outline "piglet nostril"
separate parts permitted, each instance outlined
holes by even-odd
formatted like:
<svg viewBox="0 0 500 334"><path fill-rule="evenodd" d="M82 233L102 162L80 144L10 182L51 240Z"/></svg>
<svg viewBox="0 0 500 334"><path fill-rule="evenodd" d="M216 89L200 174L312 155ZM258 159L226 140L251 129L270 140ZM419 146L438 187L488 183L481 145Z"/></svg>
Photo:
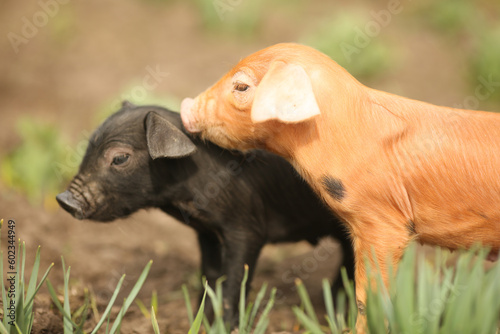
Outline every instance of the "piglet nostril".
<svg viewBox="0 0 500 334"><path fill-rule="evenodd" d="M61 193L56 196L56 199L59 204L62 208L73 216L78 219L84 219L83 210L81 204L74 198L73 194L69 191L64 191L66 192Z"/></svg>

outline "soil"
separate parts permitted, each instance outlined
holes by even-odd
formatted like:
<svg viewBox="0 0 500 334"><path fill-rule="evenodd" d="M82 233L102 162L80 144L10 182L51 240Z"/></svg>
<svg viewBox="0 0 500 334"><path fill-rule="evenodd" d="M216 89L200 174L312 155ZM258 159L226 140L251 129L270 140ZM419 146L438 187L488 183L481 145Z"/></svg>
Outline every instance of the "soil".
<svg viewBox="0 0 500 334"><path fill-rule="evenodd" d="M260 32L253 38L236 38L226 31L211 34L205 31L195 5L185 1L91 0L61 4L55 16L15 52L7 38L0 39L0 102L1 107L0 155L7 153L20 142L14 127L19 117L28 117L56 124L70 143L76 143L84 132L91 132L102 109L122 93L132 91L148 73L148 67L168 73L148 95L175 97L194 96L214 82L242 57L271 44L298 40L302 33L313 29L319 17L327 17L338 9L334 5L312 0L293 20L288 12L265 13ZM195 233L188 227L157 210L138 212L129 218L106 224L78 221L57 207L52 198L44 205L30 203L21 195L0 185L0 217L16 220L17 237L26 242L28 269L33 260L37 245L41 246L41 271L54 263L49 279L60 291L62 282L61 254L71 269L71 302L76 307L82 304L85 288L96 298L99 312L103 311L121 275L126 274L119 302L125 297L149 260L153 260L151 271L138 297L145 305L149 305L153 291L157 291L159 300L158 319L162 333L186 333L189 326L181 286L186 283L191 294L191 305L196 306L200 286L199 279L199 253ZM402 17L395 17L393 24L383 31L385 38L407 43L400 50L400 63L369 84L375 87L438 104L449 105L460 103L466 95L465 78L460 75L464 62L457 55L459 47L453 48L429 30L414 27ZM265 246L252 285L257 289L265 282L278 289L278 299L271 315L270 333L300 333L290 306L299 304L292 277L302 278L319 313L323 314L321 279L335 277L339 260L338 247L332 240L324 240L320 246L333 250L330 258L306 270L302 270L313 256L314 249L306 243ZM21 33L24 17L30 20L41 8L39 3L4 0L0 14L0 30L6 37L9 32ZM62 317L51 303L47 290L43 287L35 302L35 322L32 333L62 333ZM134 303L126 315L121 329L122 333L153 333L151 324ZM95 324L95 317L89 316L87 330ZM385 6L366 1L368 8ZM432 85L428 84L428 78L433 78Z"/></svg>
<svg viewBox="0 0 500 334"><path fill-rule="evenodd" d="M15 219L17 236L27 243L27 269L32 263L36 247L41 244L41 270L45 271L51 262L55 264L49 276L51 283L62 291L62 275L61 254L67 266L71 266L71 303L76 308L82 305L85 287L97 298L99 312L103 311L122 274L127 274L118 301L128 294L145 265L152 259L153 263L147 279L138 297L145 305L150 305L153 290L157 291L159 302L158 319L163 333L186 333L189 327L185 304L181 290L182 284L186 284L190 290L192 306L196 308L198 295L201 289L199 281L199 254L196 237L192 229L157 210L138 212L129 218L105 224L76 220L61 210L51 212L31 207L22 197L5 191L0 206L0 212L10 214L4 219ZM292 330L295 321L290 307L299 303L294 284L294 277L301 278L305 283L319 312L324 312L322 308L321 281L324 277L332 279L338 266L340 248L332 241L326 239L317 247L327 247L331 255L328 259L314 260L313 248L307 243L265 246L253 284L257 290L265 282L278 289L277 300L271 319L270 331ZM57 333L62 331L62 317L52 304L47 291L44 287L36 300L34 333ZM142 314L137 306L133 305L127 314L122 326L122 333L145 333L152 332L150 321ZM89 317L88 326L95 325L95 318ZM291 268L299 268L292 274Z"/></svg>

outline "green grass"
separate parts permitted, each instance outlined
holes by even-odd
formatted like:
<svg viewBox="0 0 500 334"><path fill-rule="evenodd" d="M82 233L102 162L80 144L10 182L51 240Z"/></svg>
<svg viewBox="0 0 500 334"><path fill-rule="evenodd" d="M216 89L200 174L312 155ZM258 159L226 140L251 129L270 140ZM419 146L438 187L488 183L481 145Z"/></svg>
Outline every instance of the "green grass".
<svg viewBox="0 0 500 334"><path fill-rule="evenodd" d="M123 91L114 98L106 102L93 117L93 123L97 126L121 108L122 101L126 100L137 106L146 105L156 105L168 108L179 113L182 99L176 96L167 94L163 94L160 96L151 91L146 91L146 95L143 97L138 97L131 93L134 91L134 87L141 87L140 81L135 84L132 81Z"/></svg>
<svg viewBox="0 0 500 334"><path fill-rule="evenodd" d="M64 334L81 334L85 333L83 328L87 319L88 312L91 305L87 293L84 302L72 315L69 299L69 288L70 266L67 270L63 258L62 263L64 277L63 304L60 303L57 293L52 284L47 279L47 286L52 300L63 316L64 330ZM115 320L111 323L111 310L115 302L124 280L125 274L121 277L105 310L95 327L92 329L91 334L97 333L106 321L106 327L104 331L107 334L112 334L119 333L122 321L125 314L135 299L143 284L149 272L152 262L151 260L146 266L129 294L124 300L122 305Z"/></svg>
<svg viewBox="0 0 500 334"><path fill-rule="evenodd" d="M55 195L61 191L61 185L67 184L76 173L86 150L89 132L83 132L77 145L70 145L67 139L62 135L62 130L55 125L38 119L20 118L16 125L16 133L19 138L19 144L0 158L0 180L7 187L27 197L31 204L37 206L43 205L47 209L56 208ZM105 105L95 117L96 126L121 107L121 97L139 105L163 105L177 111L180 107L180 99L172 96L157 97L150 91L145 99L139 100L135 99L126 92L131 90L125 90L122 94L113 101Z"/></svg>
<svg viewBox="0 0 500 334"><path fill-rule="evenodd" d="M34 204L39 205L48 197L52 197L59 192L60 184L69 180L76 172L82 156L73 157L70 147L66 145L59 129L51 124L28 118L21 118L18 122L16 128L21 143L10 152L2 157L0 164L0 173L2 181L5 185L22 193Z"/></svg>
<svg viewBox="0 0 500 334"><path fill-rule="evenodd" d="M455 38L467 32L474 32L482 23L484 17L478 4L468 0L443 0L439 1L434 1L424 8L422 9L421 16L424 21L428 23L438 31L443 33L449 37L451 36Z"/></svg>
<svg viewBox="0 0 500 334"><path fill-rule="evenodd" d="M341 273L345 288L345 292L340 292L337 297L337 308L334 305L331 293L331 286L327 279L324 279L322 283L326 313L323 318L316 314L311 302L307 291L301 280L296 280L297 289L301 302L301 306L294 306L292 309L297 319L311 334L322 333L345 333L356 327L355 326L357 312L354 293L354 286L352 282L349 282L345 268L342 268ZM320 322L319 319L325 319Z"/></svg>
<svg viewBox="0 0 500 334"><path fill-rule="evenodd" d="M416 255L416 248L412 246L406 252L399 266L397 274L392 277L389 292L383 287L380 275L370 272L368 276L373 275L377 276L378 286L377 291L368 289L366 308L368 333L384 334L389 333L415 333L437 334L460 333L464 334L489 333L498 333L500 316L500 261L491 270L485 270L484 261L489 251L483 249L461 252L455 267L447 265L450 260L450 252L436 249L434 265L421 254ZM331 298L325 297L327 313L326 318L328 327L321 323L311 308L309 298L302 285L299 281L298 290L306 312L295 306L294 310L300 323L311 333L340 333L349 328L354 329L354 319L352 315L356 311L351 309L346 320L345 311L342 306L336 311ZM355 305L355 299L351 287L347 288L349 305ZM325 296L329 296L329 284L324 283Z"/></svg>
<svg viewBox="0 0 500 334"><path fill-rule="evenodd" d="M365 15L358 11L352 10L348 12L342 12L320 23L316 29L303 35L299 40L302 43L315 48L324 53L350 72L354 76L361 79L374 77L381 74L391 66L393 62L392 52L390 46L381 35L385 27L381 27L379 35L371 37L364 34L365 24L374 19Z"/></svg>
<svg viewBox="0 0 500 334"><path fill-rule="evenodd" d="M405 253L395 276L390 274L390 290L384 289L380 275L368 268L368 276L376 277L378 288L367 292L366 310L368 333L408 333L445 334L449 333L478 334L498 333L500 321L500 261L487 270L484 262L489 250L477 248L469 251L462 251L455 257L448 251L437 249L435 255L427 257L417 251L413 244ZM134 301L150 270L151 262L148 263L123 303L115 318L111 322L111 311L124 281L124 276L120 279L104 312L99 316L93 297L86 290L82 305L69 305L70 269L62 259L63 276L62 303L56 290L47 278L54 264L51 264L39 281L40 247L37 251L29 280L25 283L26 261L26 245L14 238L8 223L0 220L0 238L3 227L7 230L7 250L15 249L16 254L15 261L12 256L4 262L4 253L0 246L0 279L2 291L2 303L0 329L1 334L24 334L30 332L34 321L33 304L37 293L45 281L54 305L60 312L65 334L91 332L119 333L125 314ZM348 281L344 268L342 275L345 287L345 294L340 292L334 305L329 282L323 279L323 288L326 314L317 314L305 287L299 279L296 283L301 305L291 308L307 334L354 332L357 312L353 284ZM190 325L189 333L225 334L232 332L224 320L224 313L222 289L223 278L218 280L213 289L204 282L205 290L202 302L195 315L190 304L191 300L187 288L182 286ZM276 288L269 293L267 284L263 285L252 301L247 301L246 286L249 271L246 266L240 293L238 334L264 334L269 326L269 316L275 301ZM161 332L157 321L158 301L154 292L149 312L139 301L140 308L151 323L156 334ZM13 311L9 313L11 283L3 273L15 272ZM210 324L204 315L205 302L212 302L215 318ZM98 321L94 328L83 330L91 312ZM15 323L10 322L9 314L15 314Z"/></svg>
<svg viewBox="0 0 500 334"><path fill-rule="evenodd" d="M494 109L500 106L500 52L500 23L495 17L500 11L500 3L473 2L466 0L443 0L430 2L420 7L419 17L422 24L427 24L442 36L443 43L453 43L454 47L461 49L467 65L466 71L469 78L470 95L476 97L480 103L479 108L486 106ZM484 88L484 81L494 82L495 84ZM479 95L476 91L480 86Z"/></svg>
<svg viewBox="0 0 500 334"><path fill-rule="evenodd" d="M152 312L150 311L140 299L136 299L136 304L139 308L141 312L148 319L149 319L155 315L158 311L158 297L157 292L155 289L152 294L151 300L151 304L150 308L154 311Z"/></svg>
<svg viewBox="0 0 500 334"><path fill-rule="evenodd" d="M36 296L45 281L54 305L58 308L62 315L64 334L77 333L87 333L84 329L90 311L96 312L96 307L86 290L83 304L78 306L73 312L69 300L70 267L66 268L63 258L62 265L64 275L63 304L59 301L56 290L47 278L54 264L50 265L38 282L38 276L40 264L40 247L36 250L35 258L28 284L25 283L26 258L26 248L25 243L15 239L12 225L8 221L5 227L7 231L7 261L4 269L4 254L1 243L1 235L4 222L2 218L0 222L0 282L2 307L1 311L3 319L0 323L0 334L25 334L30 333L33 325L34 317L33 306ZM110 317L112 307L115 302L125 277L125 274L121 277L107 306L96 326L92 329L91 333L96 334L106 321L105 333L119 333L123 317L133 302L141 288L149 272L152 262L151 260L146 266L128 296L124 299L123 304L113 322ZM3 276L5 271L8 276Z"/></svg>
<svg viewBox="0 0 500 334"><path fill-rule="evenodd" d="M40 246L36 251L34 264L31 270L31 274L28 285L25 284L26 250L25 243L19 240L15 240L12 226L8 221L6 228L7 230L7 258L5 269L3 263L4 254L2 249L1 238L3 223L3 219L0 219L0 283L3 308L2 307L3 320L0 324L0 334L17 334L30 333L33 323L34 316L33 309L34 298L53 266L53 263L47 269L39 282L37 282L40 263ZM7 272L7 277L4 277L4 272ZM9 282L7 287L5 281ZM9 274L14 271L16 274ZM13 252L15 252L15 256L12 256Z"/></svg>
<svg viewBox="0 0 500 334"><path fill-rule="evenodd" d="M205 280L204 285L205 289L202 301L194 317L190 303L190 298L186 285L182 288L184 295L190 325L189 334L198 334L202 329L208 334L227 334L231 333L231 328L223 321L224 313L222 289L223 277L216 282L215 290L210 287ZM255 300L247 303L246 296L246 284L248 277L248 266L245 265L244 277L241 284L239 308L239 319L238 334L261 334L265 333L269 325L269 315L274 304L276 293L276 289L272 288L266 303L267 284L264 284L256 295ZM214 319L211 325L204 315L205 304L207 294L214 309Z"/></svg>
<svg viewBox="0 0 500 334"><path fill-rule="evenodd" d="M69 3L59 5L59 10L58 8L57 14L48 21L48 25L50 36L54 46L59 49L67 47L74 39L78 31L77 26L77 16L75 12L74 3L69 2Z"/></svg>
<svg viewBox="0 0 500 334"><path fill-rule="evenodd" d="M239 38L250 38L256 35L261 25L262 15L269 4L262 0L254 0L250 1L242 0L196 0L194 3L201 19L203 31L216 33L219 38L222 33L229 36L236 36Z"/></svg>
<svg viewBox="0 0 500 334"><path fill-rule="evenodd" d="M481 94L488 94L484 98L488 104L496 103L498 108L500 105L500 22L490 26L485 26L477 36L477 40L479 41L477 48L470 57L471 75L470 81L471 83L471 89L475 89L480 82L478 78L495 83L481 89Z"/></svg>

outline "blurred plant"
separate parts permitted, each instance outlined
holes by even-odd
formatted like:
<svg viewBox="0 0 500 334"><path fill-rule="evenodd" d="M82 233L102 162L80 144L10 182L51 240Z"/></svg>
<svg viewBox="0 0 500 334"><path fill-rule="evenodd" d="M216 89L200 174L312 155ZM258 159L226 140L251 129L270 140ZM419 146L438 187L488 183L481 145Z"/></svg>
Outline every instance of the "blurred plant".
<svg viewBox="0 0 500 334"><path fill-rule="evenodd" d="M7 287L4 283L3 251L1 251L1 237L3 218L0 221L0 280L3 320L0 324L0 334L17 334L30 333L33 323L34 318L33 305L35 296L38 292L52 268L53 264L47 269L41 280L37 283L40 260L40 245L37 249L33 266L31 269L31 275L27 287L24 280L26 260L26 250L25 243L15 239L15 233L10 233L14 230L14 226L8 223L7 228L8 259L6 269L9 276L6 280L9 283ZM9 273L15 272L15 275ZM17 250L15 245L17 242Z"/></svg>
<svg viewBox="0 0 500 334"><path fill-rule="evenodd" d="M296 280L297 289L301 302L301 307L295 306L292 309L299 322L312 334L329 332L335 334L348 332L350 328L354 329L356 320L357 311L356 307L353 282L349 282L345 268L342 268L341 273L345 288L345 293L341 291L337 296L336 309L334 305L331 293L331 286L327 279L324 279L322 283L324 300L327 314L325 316L328 327L321 325L312 305L308 292L300 279Z"/></svg>
<svg viewBox="0 0 500 334"><path fill-rule="evenodd" d="M178 0L140 0L143 1L164 5L168 5L172 4L176 2L178 2Z"/></svg>
<svg viewBox="0 0 500 334"><path fill-rule="evenodd" d="M479 44L477 48L470 58L471 74L471 89L476 87L478 78L484 78L489 84L485 89L489 94L487 100L493 102L500 103L500 23L497 22L494 26L483 29L481 34L478 34Z"/></svg>
<svg viewBox="0 0 500 334"><path fill-rule="evenodd" d="M385 287L379 274L367 273L377 278L377 291L368 288L366 308L368 333L417 333L436 334L459 333L468 334L485 333L495 333L499 332L500 310L500 284L500 261L492 269L485 270L484 261L488 254L488 250L471 250L460 254L455 267L448 267L449 253L440 249L436 250L434 266L426 261L423 254L416 255L416 248L413 244L405 253L395 276L391 274L390 287L389 292ZM306 311L305 313L295 306L294 311L302 325L311 333L342 333L347 330L344 313L343 304L335 310L330 294L329 284L323 284L327 314L328 328L321 326L311 306L307 293L299 281L298 291ZM347 285L346 289L350 306L355 305L355 298L351 287ZM357 311L350 309L347 323L354 332L354 319L351 315ZM347 276L343 272L344 284Z"/></svg>
<svg viewBox="0 0 500 334"><path fill-rule="evenodd" d="M55 195L61 190L61 186L65 184L76 174L86 149L89 133L83 133L81 138L75 147L67 144L60 131L56 126L36 119L22 118L16 124L17 133L20 138L20 144L10 152L3 156L0 165L0 179L6 186L15 190L26 196L32 204L37 205L43 204L47 210L56 207ZM121 94L131 102L139 105L152 104L169 107L175 110L179 110L180 104L180 99L173 96L166 95L161 97L154 96L150 94L145 98L136 98L125 94ZM97 114L96 125L101 123L102 121L121 107L121 100L117 99L106 106Z"/></svg>
<svg viewBox="0 0 500 334"><path fill-rule="evenodd" d="M257 32L261 22L264 6L270 5L263 0L196 0L195 3L201 17L204 29L210 31L219 33L224 32L240 37L253 37Z"/></svg>
<svg viewBox="0 0 500 334"><path fill-rule="evenodd" d="M150 312L143 302L139 299L135 301L140 310L147 319L150 319L153 315L153 313L157 313L158 309L158 298L156 290L155 289L152 293L151 302L151 308L154 312Z"/></svg>
<svg viewBox="0 0 500 334"><path fill-rule="evenodd" d="M107 118L121 108L122 102L126 100L136 105L156 105L167 108L177 112L180 110L181 99L175 95L163 94L160 96L156 95L149 91L146 97L138 97L133 94L127 93L133 90L133 87L137 87L137 85L130 85L131 89L127 89L116 98L104 104L96 114L94 117L94 122L96 126L102 123Z"/></svg>
<svg viewBox="0 0 500 334"><path fill-rule="evenodd" d="M444 0L430 2L421 7L420 14L422 20L442 32L448 41L458 41L463 45L464 53L469 65L469 86L471 91L477 99L486 104L500 103L500 24L496 18L491 19L488 14L500 12L500 4L473 2L466 0ZM482 86L478 96L478 85ZM477 107L482 108L478 101Z"/></svg>
<svg viewBox="0 0 500 334"><path fill-rule="evenodd" d="M376 76L388 69L393 63L389 46L382 38L369 36L364 30L368 22L372 21L378 24L375 20L367 17L360 12L354 11L349 12L343 12L321 23L315 31L305 34L300 38L300 42L317 49L326 54L340 65L346 69L354 76L358 78L368 78ZM384 28L379 24L380 29Z"/></svg>
<svg viewBox="0 0 500 334"><path fill-rule="evenodd" d="M406 253L396 276L392 276L390 292L380 289L379 293L368 291L367 309L371 306L376 312L367 312L369 327L373 333L386 333L387 329L384 321L388 321L390 332L421 333L495 333L498 329L498 322L500 318L500 301L498 297L500 293L500 263L490 270L485 270L484 261L489 253L487 249L474 249L461 253L455 267L447 266L450 252L436 249L435 259L436 267L431 265L422 254L416 257L416 249L413 245ZM381 276L377 275L378 285L381 286Z"/></svg>
<svg viewBox="0 0 500 334"><path fill-rule="evenodd" d="M205 280L205 291L199 308L195 318L193 315L190 303L190 297L186 286L184 284L182 290L183 290L190 326L188 334L198 334L203 324L206 334L226 334L231 333L231 329L224 323L223 314L223 303L222 286L223 278L216 281L215 292ZM264 301L267 289L267 284L263 285L257 294L254 301L246 304L246 285L248 278L248 267L246 264L240 291L239 314L239 319L238 334L264 334L269 324L269 314L274 304L276 293L276 288L272 289L266 305L262 311L260 306ZM211 325L208 320L204 315L205 301L207 293L214 309L214 319ZM259 311L263 312L257 317Z"/></svg>
<svg viewBox="0 0 500 334"><path fill-rule="evenodd" d="M60 8L56 15L49 22L50 35L53 41L59 45L65 46L75 39L73 38L77 32L76 23L76 15L74 9L74 3L70 2L64 6Z"/></svg>
<svg viewBox="0 0 500 334"><path fill-rule="evenodd" d="M63 305L59 300L56 292L52 284L47 280L47 286L51 297L54 304L59 310L63 316L64 334L68 334L72 333L81 334L86 333L83 328L87 319L87 315L91 304L89 301L88 291L85 291L85 301L72 315L69 299L69 285L70 267L66 270L64 260L62 257L62 264L64 276ZM125 275L121 277L105 310L95 327L92 329L91 334L97 333L106 320L106 328L104 333L109 334L119 333L124 315L133 302L145 281L151 267L153 261L149 261L133 287L127 298L125 298L116 318L113 322L111 328L109 328L111 321L110 317L112 308L123 283Z"/></svg>
<svg viewBox="0 0 500 334"><path fill-rule="evenodd" d="M89 308L96 309L89 300L89 293L85 290L85 301L72 315L69 300L69 285L70 267L66 270L63 258L62 263L64 276L63 305L61 303L54 288L47 277L54 264L52 263L43 275L41 280L37 283L40 261L40 246L37 250L28 285L25 284L26 247L24 242L15 240L14 226L9 223L7 227L7 241L9 253L6 269L9 277L4 280L3 254L1 250L1 236L3 219L0 219L0 282L3 319L0 323L0 334L24 334L31 333L34 318L33 305L35 297L43 283L46 282L52 301L63 315L64 333L84 333L83 328L86 322ZM126 275L122 276L100 320L94 328L91 333L96 333L107 320L106 333L118 333L124 316L140 290L149 272L152 262L151 260L146 266L120 309L110 329L110 313ZM9 282L7 287L5 281Z"/></svg>
<svg viewBox="0 0 500 334"><path fill-rule="evenodd" d="M421 10L421 17L425 22L429 23L435 28L443 32L448 35L457 35L462 34L465 32L474 33L478 31L482 25L484 18L480 9L479 8L477 3L467 0L443 0L439 1L432 1Z"/></svg>
<svg viewBox="0 0 500 334"><path fill-rule="evenodd" d="M76 171L78 163L69 165L66 163L68 152L61 135L58 129L54 126L35 119L23 118L18 121L16 128L21 141L20 145L3 157L0 167L0 173L2 181L9 187L19 191L28 197L31 202L38 205L48 198L53 199L54 195L58 193L62 181L66 181L73 176ZM54 166L54 162L61 162L66 170L66 173L60 173Z"/></svg>

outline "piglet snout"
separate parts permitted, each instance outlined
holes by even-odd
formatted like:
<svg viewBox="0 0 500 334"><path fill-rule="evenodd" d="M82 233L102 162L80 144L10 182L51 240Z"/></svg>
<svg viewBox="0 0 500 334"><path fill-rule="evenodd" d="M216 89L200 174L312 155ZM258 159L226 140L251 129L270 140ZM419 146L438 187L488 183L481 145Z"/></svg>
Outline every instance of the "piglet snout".
<svg viewBox="0 0 500 334"><path fill-rule="evenodd" d="M62 208L73 216L78 219L84 219L83 209L78 200L76 200L72 193L68 190L64 192L57 195L56 198L57 201Z"/></svg>
<svg viewBox="0 0 500 334"><path fill-rule="evenodd" d="M193 107L195 103L195 100L191 98L186 98L182 101L181 106L181 118L184 126L188 132L195 133L201 132L201 131L198 126L195 118L193 114Z"/></svg>

